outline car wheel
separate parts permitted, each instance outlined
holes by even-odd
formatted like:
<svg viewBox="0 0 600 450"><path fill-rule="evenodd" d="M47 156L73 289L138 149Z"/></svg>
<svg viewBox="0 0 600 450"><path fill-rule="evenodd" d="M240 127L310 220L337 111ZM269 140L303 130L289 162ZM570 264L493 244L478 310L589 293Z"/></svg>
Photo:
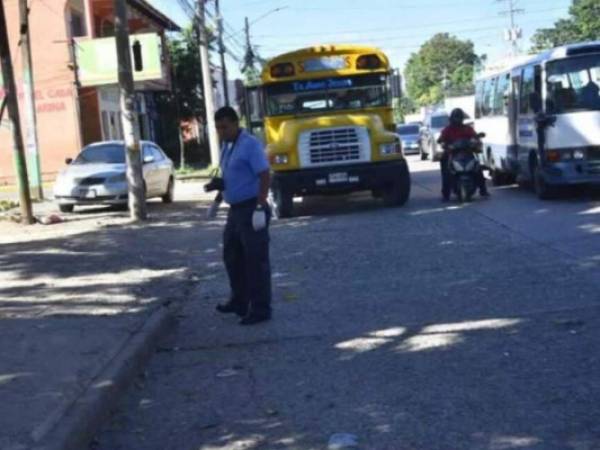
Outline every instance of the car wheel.
<svg viewBox="0 0 600 450"><path fill-rule="evenodd" d="M429 153L431 157L431 160L435 162L439 161L439 158L435 151L435 146L433 142L431 142L430 145L430 151Z"/></svg>
<svg viewBox="0 0 600 450"><path fill-rule="evenodd" d="M59 207L60 212L65 213L72 213L74 210L74 205L64 204L60 204Z"/></svg>
<svg viewBox="0 0 600 450"><path fill-rule="evenodd" d="M167 204L172 203L174 199L174 182L173 178L170 178L168 184L167 190L165 194L162 197L162 201Z"/></svg>

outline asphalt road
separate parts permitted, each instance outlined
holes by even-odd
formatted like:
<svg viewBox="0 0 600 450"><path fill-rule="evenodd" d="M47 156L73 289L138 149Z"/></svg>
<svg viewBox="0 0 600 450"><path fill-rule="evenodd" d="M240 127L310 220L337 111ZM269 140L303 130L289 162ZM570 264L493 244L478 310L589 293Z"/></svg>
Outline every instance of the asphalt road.
<svg viewBox="0 0 600 450"><path fill-rule="evenodd" d="M158 349L154 359L91 448L102 450L325 449L333 433L353 433L363 450L555 449L600 450L600 200L586 194L571 195L553 202L539 202L532 193L513 187L492 190L492 198L463 206L439 202L439 176L435 164L412 159L413 191L409 205L400 209L385 209L368 195L308 200L298 205L299 217L274 223L272 230L275 318L271 323L253 328L239 328L234 318L217 316L213 306L228 296L226 276L220 260L220 222L198 225L198 239L190 244L198 279L197 290L180 312L178 330Z"/></svg>

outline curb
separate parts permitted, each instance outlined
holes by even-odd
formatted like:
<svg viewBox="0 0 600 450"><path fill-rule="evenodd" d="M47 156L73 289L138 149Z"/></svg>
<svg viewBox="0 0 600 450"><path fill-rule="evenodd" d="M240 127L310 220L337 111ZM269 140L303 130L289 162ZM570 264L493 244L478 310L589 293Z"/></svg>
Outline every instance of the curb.
<svg viewBox="0 0 600 450"><path fill-rule="evenodd" d="M87 448L99 429L105 422L132 381L150 358L158 341L175 323L174 312L168 307L164 306L157 309L130 338L116 355L90 383L83 393L73 402L62 417L50 428L46 430L37 430L32 433L32 437L36 443L32 448L36 450L79 450Z"/></svg>

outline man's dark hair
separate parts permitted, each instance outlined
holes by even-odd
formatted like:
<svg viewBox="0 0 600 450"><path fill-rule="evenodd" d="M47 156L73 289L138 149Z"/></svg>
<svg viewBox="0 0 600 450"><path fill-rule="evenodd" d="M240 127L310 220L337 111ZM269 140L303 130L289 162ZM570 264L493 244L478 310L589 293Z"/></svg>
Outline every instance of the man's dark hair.
<svg viewBox="0 0 600 450"><path fill-rule="evenodd" d="M239 122L239 117L235 109L229 106L225 106L216 111L215 116L215 121L219 121L224 119L228 119L232 122Z"/></svg>

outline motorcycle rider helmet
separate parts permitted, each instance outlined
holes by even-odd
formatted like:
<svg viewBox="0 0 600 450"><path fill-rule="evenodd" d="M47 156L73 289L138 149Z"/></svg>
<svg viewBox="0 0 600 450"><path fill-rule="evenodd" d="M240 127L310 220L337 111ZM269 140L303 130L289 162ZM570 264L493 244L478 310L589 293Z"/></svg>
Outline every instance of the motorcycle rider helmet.
<svg viewBox="0 0 600 450"><path fill-rule="evenodd" d="M465 113L462 109L458 108L457 108L453 110L452 111L449 118L451 124L455 126L459 126L463 125L466 118L466 114Z"/></svg>

